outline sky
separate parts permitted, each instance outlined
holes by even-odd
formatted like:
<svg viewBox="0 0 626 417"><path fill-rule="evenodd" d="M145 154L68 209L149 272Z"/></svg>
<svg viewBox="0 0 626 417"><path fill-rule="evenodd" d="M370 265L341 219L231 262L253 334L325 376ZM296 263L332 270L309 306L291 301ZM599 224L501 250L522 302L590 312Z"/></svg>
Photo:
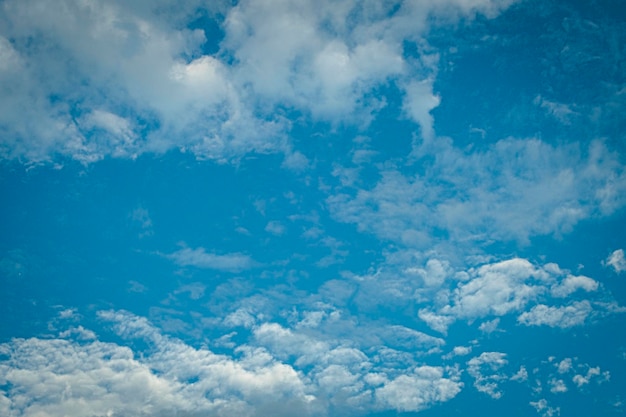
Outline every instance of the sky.
<svg viewBox="0 0 626 417"><path fill-rule="evenodd" d="M620 0L243 0L239 1L103 0L0 0L0 415L11 417L70 417L453 416L620 416L626 413L626 5Z"/></svg>

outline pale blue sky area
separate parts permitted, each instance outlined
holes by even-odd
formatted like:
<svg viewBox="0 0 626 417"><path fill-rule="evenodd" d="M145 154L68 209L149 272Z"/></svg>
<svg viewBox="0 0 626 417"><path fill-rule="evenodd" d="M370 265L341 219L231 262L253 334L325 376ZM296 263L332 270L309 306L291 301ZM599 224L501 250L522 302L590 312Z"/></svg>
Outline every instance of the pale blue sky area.
<svg viewBox="0 0 626 417"><path fill-rule="evenodd" d="M626 146L626 8L618 1L453 0L431 1L263 0L231 1L1 0L0 5L0 193L0 415L12 417L155 416L201 417L332 416L619 416L625 414L626 358Z"/></svg>

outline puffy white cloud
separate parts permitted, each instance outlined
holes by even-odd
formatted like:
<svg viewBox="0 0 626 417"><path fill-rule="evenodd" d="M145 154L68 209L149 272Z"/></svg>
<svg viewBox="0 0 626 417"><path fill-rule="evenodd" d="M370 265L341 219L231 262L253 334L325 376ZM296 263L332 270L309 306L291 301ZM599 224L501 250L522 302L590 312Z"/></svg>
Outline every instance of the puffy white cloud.
<svg viewBox="0 0 626 417"><path fill-rule="evenodd" d="M182 6L171 1L92 1L60 0L55 6L41 0L9 0L2 3L3 24L0 33L0 84L6 93L0 99L3 158L25 158L36 163L62 154L87 163L109 156L132 157L147 151L163 152L174 147L195 153L198 157L225 160L236 158L247 152L285 152L285 165L301 169L307 159L291 149L285 135L290 126L280 109L295 109L324 121L366 124L385 103L385 98L370 94L376 87L400 80L399 87L407 86L407 109L428 136L432 136L432 119L428 111L437 104L431 90L418 88L421 80L430 80L437 64L436 54L422 53L408 60L403 55L403 42L426 44L424 39L433 23L432 15L445 17L446 24L481 12L492 17L510 1L455 1L417 3L394 1L378 5L371 3L355 5L352 1L284 1L250 0L237 3L189 1ZM224 40L208 39L204 30L189 28L200 13L220 24ZM219 48L215 54L206 54L203 47L208 43Z"/></svg>
<svg viewBox="0 0 626 417"><path fill-rule="evenodd" d="M520 369L509 379L513 380L511 381L524 382L528 380L528 372L525 366L520 366Z"/></svg>
<svg viewBox="0 0 626 417"><path fill-rule="evenodd" d="M453 398L462 388L458 370L424 365L405 367L406 362L393 369L388 360L378 372L364 353L350 346L336 346L270 323L255 327L254 344L240 344L231 355L214 353L205 347L193 347L177 339L165 335L147 320L124 311L100 311L99 318L112 324L115 331L123 340L137 339L148 347L139 353L126 346L94 340L83 341L56 339L17 339L0 345L0 383L3 387L0 397L0 409L8 415L25 416L138 415L164 416L174 414L190 417L209 414L219 416L259 416L269 409L276 415L326 415L329 403L355 410L363 408L418 411ZM308 360L298 361L292 366L276 358L295 355L308 356ZM222 347L235 346L222 343Z"/></svg>
<svg viewBox="0 0 626 417"><path fill-rule="evenodd" d="M433 125L433 117L430 111L439 105L440 101L439 97L433 94L432 87L432 83L429 79L423 81L410 83L406 88L406 94L404 102L404 109L407 114L420 125L422 138L429 141L433 140L435 135Z"/></svg>
<svg viewBox="0 0 626 417"><path fill-rule="evenodd" d="M483 352L480 356L474 357L467 362L468 366L468 373L475 379L474 386L477 390L486 394L495 399L501 398L502 394L497 383L508 378L504 374L498 373L499 369L509 362L505 359L506 354L499 352Z"/></svg>
<svg viewBox="0 0 626 417"><path fill-rule="evenodd" d="M462 384L454 374L451 378L444 377L444 370L439 367L422 366L413 370L412 374L402 375L392 380L387 382L375 392L377 401L386 406L400 411L413 412L422 410L429 407L435 403L448 401L453 398L461 391Z"/></svg>
<svg viewBox="0 0 626 417"><path fill-rule="evenodd" d="M152 364L149 359L135 359L132 351L126 347L97 341L81 344L65 340L16 339L9 345L2 345L11 358L0 366L1 378L11 384L8 394L10 415L27 416L139 415L165 416L174 413L184 416L194 416L207 413L223 416L236 415L255 416L254 406L283 397L290 399L297 397L305 404L311 399L302 394L302 384L295 371L288 366L270 361L260 366L253 366L245 361L239 363L203 350L196 350L173 340L162 339ZM193 377L197 382L186 382Z"/></svg>
<svg viewBox="0 0 626 417"><path fill-rule="evenodd" d="M548 277L544 271L536 267L526 260L518 258L482 266L471 273L475 277L467 282L459 285L454 292L452 306L443 308L441 312L464 318L483 317L487 315L493 315L500 316L522 308L544 290L541 285L535 285Z"/></svg>
<svg viewBox="0 0 626 417"><path fill-rule="evenodd" d="M584 276L576 276L552 263L539 265L522 258L516 258L500 261L493 259L477 259L480 263L476 266L467 268L451 266L449 262L435 258L424 260L418 252L402 251L391 254L377 270L366 275L351 278L351 282L357 285L355 299L361 309L371 309L379 305L393 305L397 308L416 309L418 318L432 329L445 335L450 325L459 320L472 324L479 320L476 327L484 333L492 333L499 330L500 317L511 315L519 316L518 323L525 325L547 325L565 328L583 324L590 315L596 316L623 312L616 303L603 301L608 295L594 279Z"/></svg>
<svg viewBox="0 0 626 417"><path fill-rule="evenodd" d="M584 365L587 369L586 374L577 374L573 376L572 381L580 388L590 383L593 378L597 378L597 382L600 383L610 380L610 375L609 371L601 371L600 367L592 367L588 365Z"/></svg>
<svg viewBox="0 0 626 417"><path fill-rule="evenodd" d="M561 298L566 297L580 289L589 292L596 291L599 285L598 282L588 277L582 276L576 276L568 275L566 278L556 285L551 288L551 294L556 297L560 297Z"/></svg>
<svg viewBox="0 0 626 417"><path fill-rule="evenodd" d="M166 256L178 265L183 266L191 266L199 268L220 270L224 271L237 272L255 267L257 264L250 256L240 253L217 254L213 253L208 253L204 248L200 247L195 249L187 248L183 248Z"/></svg>
<svg viewBox="0 0 626 417"><path fill-rule="evenodd" d="M452 358L459 356L465 356L472 352L472 347L470 346L455 346L452 350L452 351L442 357L445 359L449 359Z"/></svg>
<svg viewBox="0 0 626 417"><path fill-rule="evenodd" d="M619 249L612 252L607 258L604 264L613 268L616 273L620 273L626 271L626 260L623 249Z"/></svg>
<svg viewBox="0 0 626 417"><path fill-rule="evenodd" d="M560 415L560 407L550 407L546 399L541 399L535 402L530 402L530 405L534 407L537 412L543 417L552 417Z"/></svg>
<svg viewBox="0 0 626 417"><path fill-rule="evenodd" d="M500 318L494 318L496 319L486 321L480 324L479 326L479 330L487 334L493 333L493 332L497 330L500 323Z"/></svg>
<svg viewBox="0 0 626 417"><path fill-rule="evenodd" d="M553 378L549 381L550 387L550 391L553 393L563 393L568 391L567 387L562 379Z"/></svg>
<svg viewBox="0 0 626 417"><path fill-rule="evenodd" d="M303 334L295 332L276 323L265 323L254 329L254 335L257 342L267 347L278 356L286 359L290 357L298 357L297 363L304 365L307 364L313 364L322 360L323 356L327 354L332 348L327 342L313 339Z"/></svg>
<svg viewBox="0 0 626 417"><path fill-rule="evenodd" d="M566 358L564 359L558 363L557 368L558 373L561 374L569 372L572 368L572 359L570 358Z"/></svg>
<svg viewBox="0 0 626 417"><path fill-rule="evenodd" d="M519 323L529 326L536 326L545 325L553 327L567 328L583 324L592 312L593 309L589 301L585 300L572 303L566 306L557 307L540 304L533 307L530 311L522 313L518 318Z"/></svg>
<svg viewBox="0 0 626 417"><path fill-rule="evenodd" d="M445 304L420 310L418 316L432 328L441 332L445 332L448 326L457 319L466 319L472 321L478 318L489 316L501 316L522 310L529 304L547 291L546 284L550 282L552 278L545 270L532 264L528 260L517 258L485 265L466 271L467 279L457 283ZM481 331L493 331L497 328L498 322L481 323Z"/></svg>

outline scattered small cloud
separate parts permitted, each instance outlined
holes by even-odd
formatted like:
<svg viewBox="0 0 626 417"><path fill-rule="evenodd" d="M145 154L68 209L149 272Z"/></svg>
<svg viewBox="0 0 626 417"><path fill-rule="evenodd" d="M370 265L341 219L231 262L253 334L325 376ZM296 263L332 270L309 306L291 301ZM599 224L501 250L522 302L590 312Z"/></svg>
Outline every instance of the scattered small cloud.
<svg viewBox="0 0 626 417"><path fill-rule="evenodd" d="M141 230L139 234L140 238L152 236L154 234L153 223L149 213L145 208L139 207L134 210L131 214L131 219L138 225Z"/></svg>
<svg viewBox="0 0 626 417"><path fill-rule="evenodd" d="M468 372L474 379L474 386L477 390L486 394L495 399L501 398L502 392L499 388L499 383L507 378L505 374L498 372L502 367L509 362L505 359L507 354L500 352L483 352L480 356L474 357L467 362L468 368Z"/></svg>
<svg viewBox="0 0 626 417"><path fill-rule="evenodd" d="M626 271L626 260L623 249L619 249L612 252L607 258L604 262L604 265L611 267L617 273L621 273Z"/></svg>
<svg viewBox="0 0 626 417"><path fill-rule="evenodd" d="M520 382L524 382L528 380L528 372L525 366L521 365L519 369L510 379L513 381Z"/></svg>
<svg viewBox="0 0 626 417"><path fill-rule="evenodd" d="M535 402L530 402L530 404L537 412L539 414L543 417L555 417L560 415L560 407L550 407L546 399L541 399Z"/></svg>
<svg viewBox="0 0 626 417"><path fill-rule="evenodd" d="M279 236L283 235L285 234L287 230L284 224L279 221L269 221L265 227L265 231L274 235Z"/></svg>
<svg viewBox="0 0 626 417"><path fill-rule="evenodd" d="M207 252L204 248L200 247L195 249L187 248L183 248L170 254L164 256L180 266L187 267L189 266L204 269L210 269L231 272L238 272L256 267L257 263L250 256L240 253L235 253L219 254Z"/></svg>

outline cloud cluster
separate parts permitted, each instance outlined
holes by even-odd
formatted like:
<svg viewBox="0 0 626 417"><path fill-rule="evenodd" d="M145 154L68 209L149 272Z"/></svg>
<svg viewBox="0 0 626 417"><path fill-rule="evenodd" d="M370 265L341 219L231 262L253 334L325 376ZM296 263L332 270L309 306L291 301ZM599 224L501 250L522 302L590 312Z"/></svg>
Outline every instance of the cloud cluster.
<svg viewBox="0 0 626 417"><path fill-rule="evenodd" d="M434 3L328 1L271 2L264 0L241 1L234 7L225 2L186 2L183 7L169 0L148 3L140 1L119 2L62 0L54 5L40 0L2 2L0 33L0 85L5 92L0 100L0 157L37 162L65 156L87 163L107 156L134 157L146 151L162 152L174 148L191 151L199 157L226 161L248 152L284 152L289 162L295 155L284 135L290 126L289 113L293 110L319 120L362 124L386 104L385 98L372 91L393 81L406 95L405 111L421 126L425 136L432 136L432 119L428 113L438 102L432 91L432 77L436 68L436 56L425 48L415 57L406 56L402 47L406 42L423 46L434 16L446 24L481 13L493 17L512 2L508 0L447 1ZM195 23L201 16L219 26L219 35L209 32Z"/></svg>
<svg viewBox="0 0 626 417"><path fill-rule="evenodd" d="M358 285L354 299L362 310L367 311L378 305L392 305L399 310L417 311L418 318L434 330L446 334L450 325L457 321L464 321L470 324L478 322L478 329L489 334L497 329L500 317L511 315L515 317L520 325L568 328L584 324L594 317L623 311L600 286L599 282L589 277L572 274L553 263L537 265L524 258L516 258L500 261L482 262L473 267L453 267L443 259L431 258L424 262L419 258L411 260L402 259L399 264L385 263L374 273L352 278Z"/></svg>
<svg viewBox="0 0 626 417"><path fill-rule="evenodd" d="M506 354L499 352L483 352L482 354L469 360L468 363L468 372L474 379L474 386L478 391L486 394L495 399L499 399L503 394L499 389L498 383L503 380L507 379L506 375L497 372L509 362L505 359Z"/></svg>
<svg viewBox="0 0 626 417"><path fill-rule="evenodd" d="M381 238L419 249L424 249L442 243L436 236L462 244L488 244L495 241L513 241L527 243L531 237L545 235L562 235L570 231L580 220L611 215L626 204L626 170L618 155L611 151L600 141L593 142L585 149L574 144L554 146L538 139L521 139L509 138L470 152L457 147L450 141L440 138L433 142L416 143L414 173L408 168L382 167L379 181L372 187L340 187L327 201L331 212L337 220L356 224L361 231L372 233Z"/></svg>
<svg viewBox="0 0 626 417"><path fill-rule="evenodd" d="M25 416L138 415L164 416L173 414L184 416L216 415L221 416L259 416L272 409L273 415L326 415L329 402L354 411L363 406L406 411L416 411L453 398L462 388L457 372L433 366L421 365L394 375L382 370L375 372L365 355L357 350L312 343L275 324L264 324L256 329L256 339L262 343L270 338L268 350L258 344L240 345L231 355L217 354L205 348L194 348L179 340L164 335L145 319L123 311L100 311L100 319L112 323L117 334L132 345L135 339L149 346L140 356L127 346L93 340L82 342L64 339L17 339L0 345L0 386L0 408L6 415ZM292 366L277 358L294 350L313 362L297 362ZM312 370L308 369L311 363L316 363ZM301 343L292 344L298 337ZM279 339L287 334L287 340Z"/></svg>

